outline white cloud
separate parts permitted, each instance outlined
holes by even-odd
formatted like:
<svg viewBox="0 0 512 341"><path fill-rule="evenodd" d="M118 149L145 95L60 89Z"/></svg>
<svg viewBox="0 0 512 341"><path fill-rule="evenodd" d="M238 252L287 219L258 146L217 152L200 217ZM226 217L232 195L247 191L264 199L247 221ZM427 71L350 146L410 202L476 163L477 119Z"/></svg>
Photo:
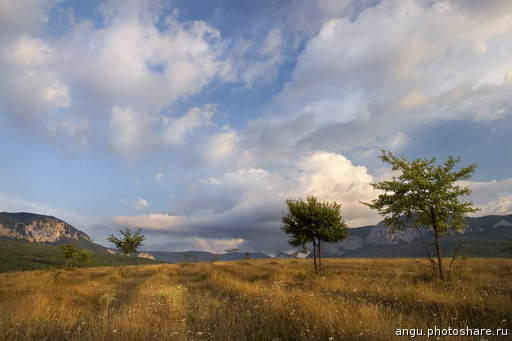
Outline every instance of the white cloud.
<svg viewBox="0 0 512 341"><path fill-rule="evenodd" d="M145 228L158 230L173 231L177 231L179 230L175 227L181 222L182 218L181 217L173 216L165 214L160 214L156 213L156 214L143 215L139 216L117 216L113 218L113 222L119 225L140 228Z"/></svg>
<svg viewBox="0 0 512 341"><path fill-rule="evenodd" d="M204 156L205 160L211 164L217 164L223 161L234 153L237 147L239 138L235 131L228 127L224 127L222 131L210 137L208 142L204 151Z"/></svg>
<svg viewBox="0 0 512 341"><path fill-rule="evenodd" d="M469 198L480 210L479 212L475 213L476 216L498 214L496 215L505 215L512 214L512 178L488 181L465 181L461 182L462 185L469 186L473 192Z"/></svg>
<svg viewBox="0 0 512 341"><path fill-rule="evenodd" d="M12 64L22 66L37 66L48 62L54 53L54 51L42 40L27 35L23 35L9 44L4 51L4 58Z"/></svg>
<svg viewBox="0 0 512 341"><path fill-rule="evenodd" d="M512 195L506 196L501 197L495 201L479 206L480 210L478 213L480 215L508 215L512 214Z"/></svg>
<svg viewBox="0 0 512 341"><path fill-rule="evenodd" d="M149 204L147 200L140 198L139 198L134 202L133 206L134 208L139 210L141 209L148 208L149 206Z"/></svg>
<svg viewBox="0 0 512 341"><path fill-rule="evenodd" d="M21 0L14 3L4 1L0 2L0 27L10 26L0 38L3 46L0 50L0 72L5 80L0 87L0 97L3 106L2 111L28 122L37 135L45 137L54 135L49 131L64 114L68 122L85 119L95 126L86 133L104 132L105 122L103 118L110 112L114 149L125 156L133 149L137 154L146 148L135 140L139 137L146 137L150 145L156 139L162 144L161 137L151 137L155 133L165 130L165 143L172 144L181 143L190 130L207 124L214 110L214 106L195 107L182 117L174 119L161 116L161 112L171 106L177 100L197 93L214 79L223 78L229 67L228 63L220 59L225 47L218 30L201 21L179 22L173 11L170 15L168 6L159 1L138 2L108 1L101 5L100 13L104 25L96 25L86 20L73 18L63 35L42 39L35 29L46 20L46 10L55 5L56 1L33 1ZM32 19L35 24L22 27L10 19L11 14L22 24L25 15ZM133 124L141 124L142 132L134 131ZM80 143L87 141L86 137L80 139Z"/></svg>
<svg viewBox="0 0 512 341"><path fill-rule="evenodd" d="M0 49L0 70L5 81L0 85L0 96L4 106L3 111L21 118L38 120L45 122L41 118L55 113L58 109L70 107L71 101L68 84L64 81L58 71L53 69L56 62L53 49L41 40L26 35L22 35Z"/></svg>
<svg viewBox="0 0 512 341"><path fill-rule="evenodd" d="M163 140L164 144L175 145L184 143L187 135L195 129L210 125L210 121L215 111L215 106L211 104L208 104L201 107L193 107L184 115L175 119L164 119L165 130L163 134Z"/></svg>
<svg viewBox="0 0 512 341"><path fill-rule="evenodd" d="M239 248L244 241L244 240L240 238L230 239L212 239L196 238L194 241L198 249L214 253L224 253L228 249Z"/></svg>
<svg viewBox="0 0 512 341"><path fill-rule="evenodd" d="M376 192L370 185L374 179L368 172L367 167L353 165L351 161L339 154L323 152L313 154L309 157L302 160L299 164L299 168L303 173L298 180L299 185L295 192L295 196L302 196L306 193L314 194L325 200L333 200L342 203L348 222L354 226L358 226L374 222L379 219L375 213L371 211L365 206L361 205L359 201L368 201L372 199L376 196Z"/></svg>
<svg viewBox="0 0 512 341"><path fill-rule="evenodd" d="M152 148L156 149L168 146L179 146L186 143L188 138L198 129L211 125L210 119L213 115L215 109L214 105L208 104L201 107L193 107L186 113L180 117L176 118L169 118L161 114L151 114L144 112L139 112L129 107L115 107L112 111L109 126L112 133L111 138L111 142L113 147L119 154L132 157L137 155Z"/></svg>
<svg viewBox="0 0 512 341"><path fill-rule="evenodd" d="M398 132L407 135L418 126L438 121L461 119L483 120L496 119L512 113L511 89L506 76L511 67L509 56L512 52L512 44L507 38L512 32L512 9L510 2L490 1L486 9L464 1L440 2L433 4L422 1L381 1L378 5L357 11L357 16L349 15L346 1L336 5L324 1L316 7L337 7L329 14L318 9L312 13L324 13L318 33L308 40L298 59L291 79L277 96L272 109L274 124L265 117L265 131L259 131L260 135L286 134L286 130L294 131L295 140L283 137L273 149L282 151L300 148L347 152L362 149L392 146L393 138ZM297 120L302 118L310 123L297 128Z"/></svg>
<svg viewBox="0 0 512 341"><path fill-rule="evenodd" d="M63 84L59 82L53 84L42 89L41 96L44 101L51 104L55 107L68 107L70 104L69 90L68 86Z"/></svg>
<svg viewBox="0 0 512 341"><path fill-rule="evenodd" d="M106 19L106 26L98 28L87 22L82 22L76 25L65 40L59 41L60 47L69 53L69 61L73 63L65 65L65 70L85 96L105 105L128 106L140 111L157 112L170 105L178 98L194 94L216 77L222 74L226 64L218 58L223 49L218 30L201 21L179 23L174 15L168 15L158 22L159 16L164 14L163 9L154 4L140 3L127 5L118 1L110 1L105 7ZM83 67L77 68L73 67L78 63Z"/></svg>
<svg viewBox="0 0 512 341"><path fill-rule="evenodd" d="M146 148L153 145L154 143L150 136L151 132L151 126L156 119L150 115L143 112L137 112L130 108L125 108L115 107L112 111L109 127L112 132L111 141L114 149L119 153L123 155L132 155L141 152Z"/></svg>

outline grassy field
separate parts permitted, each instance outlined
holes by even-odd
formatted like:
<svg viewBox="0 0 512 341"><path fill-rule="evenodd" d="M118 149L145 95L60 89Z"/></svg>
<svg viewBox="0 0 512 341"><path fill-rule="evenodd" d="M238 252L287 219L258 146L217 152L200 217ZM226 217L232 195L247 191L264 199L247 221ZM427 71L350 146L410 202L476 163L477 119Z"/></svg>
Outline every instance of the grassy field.
<svg viewBox="0 0 512 341"><path fill-rule="evenodd" d="M464 328L512 328L512 259L467 259L451 281L443 283L430 279L421 267L407 259L325 259L327 273L322 276L311 274L311 260L281 260L265 259L230 262L150 265L9 273L0 274L0 340L378 340L407 340L412 338L394 336L397 328L425 328L441 327ZM480 337L451 339L504 340L508 337Z"/></svg>

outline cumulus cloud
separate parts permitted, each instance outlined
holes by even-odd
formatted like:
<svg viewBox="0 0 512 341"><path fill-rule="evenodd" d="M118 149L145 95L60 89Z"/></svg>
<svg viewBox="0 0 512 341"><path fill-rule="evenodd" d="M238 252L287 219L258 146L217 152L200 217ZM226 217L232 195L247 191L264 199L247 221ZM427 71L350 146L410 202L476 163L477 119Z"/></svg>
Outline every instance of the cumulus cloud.
<svg viewBox="0 0 512 341"><path fill-rule="evenodd" d="M112 0L103 4L100 9L102 25L96 25L85 19L74 18L63 35L50 38L40 38L30 30L21 28L2 31L7 33L2 37L3 47L0 52L0 70L4 79L0 88L0 99L5 113L31 122L37 134L47 136L64 114L69 122L84 120L95 123L96 127L86 132L104 131L105 120L96 118L111 115L110 126L114 136L114 149L124 155L132 148L137 151L144 148L134 143L136 137L147 137L155 132L148 127L152 124L161 124L160 130L165 130L165 142L169 144L181 143L187 132L194 128L207 123L214 108L193 108L185 115L176 119L159 116L164 110L181 98L195 94L214 79L223 77L229 68L229 64L220 58L224 48L219 31L202 21L179 22L175 14L159 1L138 2L134 1L123 2ZM9 14L25 13L14 17L19 19L37 12L42 18L46 18L46 11L54 2L22 0L14 4L0 3L0 25L16 26L7 20ZM135 132L133 126L139 124L143 132ZM130 138L132 131L135 136Z"/></svg>
<svg viewBox="0 0 512 341"><path fill-rule="evenodd" d="M471 196L468 198L481 210L474 215L505 215L512 214L512 178L507 179L487 181L465 181L461 184L471 187L472 192Z"/></svg>
<svg viewBox="0 0 512 341"><path fill-rule="evenodd" d="M104 7L105 26L98 28L85 21L75 25L72 31L59 42L61 47L70 54L68 59L74 63L65 65L65 70L84 96L106 105L128 106L140 111L156 112L173 103L177 98L194 94L215 77L222 73L225 64L218 58L222 47L219 31L201 21L181 23L172 15L165 15L166 11L155 2L129 2L109 1ZM81 68L72 67L80 62Z"/></svg>
<svg viewBox="0 0 512 341"><path fill-rule="evenodd" d="M242 246L252 249L265 248L270 251L286 245L286 238L279 229L281 216L285 209L285 200L289 198L297 199L311 193L325 200L334 200L343 204L345 215L352 227L375 222L379 219L374 213L359 203L359 200L370 200L377 194L369 184L374 180L365 167L353 165L347 158L339 154L318 152L299 159L285 171L270 171L258 168L247 168L225 173L220 176L208 178L202 181L200 190L191 197L200 198L210 191L215 191L210 199L216 201L224 201L227 206L214 212L197 210L186 215L179 216L159 214L114 218L115 223L155 230L150 233L165 233L214 239L220 236L230 239L244 239ZM232 199L225 202L224 197Z"/></svg>
<svg viewBox="0 0 512 341"><path fill-rule="evenodd" d="M512 46L507 39L512 31L512 9L509 3L502 1L488 1L489 8L485 10L466 1L441 1L432 3L424 1L378 1L369 6L362 6L354 12L354 4L342 3L333 10L337 15L328 15L320 8L336 6L328 2L322 2L314 13L324 13L317 33L308 40L299 56L291 79L276 97L272 122L265 117L266 122L261 124L267 136L289 130L294 132L295 139L283 138L275 148L283 150L290 148L319 149L347 153L358 149L393 148L393 137L399 133L406 136L419 126L445 120L494 120L511 114L510 84L506 80L511 66L508 56L512 51ZM298 120L309 121L308 125L297 125Z"/></svg>

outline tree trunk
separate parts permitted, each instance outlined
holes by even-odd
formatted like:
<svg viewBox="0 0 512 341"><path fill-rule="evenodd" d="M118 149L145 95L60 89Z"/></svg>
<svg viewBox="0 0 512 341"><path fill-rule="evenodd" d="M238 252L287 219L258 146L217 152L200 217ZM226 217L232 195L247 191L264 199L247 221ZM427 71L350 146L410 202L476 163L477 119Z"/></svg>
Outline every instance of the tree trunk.
<svg viewBox="0 0 512 341"><path fill-rule="evenodd" d="M441 252L439 242L439 235L437 223L437 219L434 208L431 208L432 219L434 234L434 239L437 257L438 263L438 270L439 278L443 281L445 280L445 276L444 276L442 260L441 256Z"/></svg>
<svg viewBox="0 0 512 341"><path fill-rule="evenodd" d="M316 260L317 255L316 246L316 242L314 238L313 240L313 257L314 263L315 273L318 273L317 262L317 258Z"/></svg>
<svg viewBox="0 0 512 341"><path fill-rule="evenodd" d="M443 270L443 266L442 262L441 253L439 242L438 232L436 228L434 231L435 244L438 262L438 267L439 275L440 279L444 281L445 279Z"/></svg>
<svg viewBox="0 0 512 341"><path fill-rule="evenodd" d="M322 273L322 269L321 254L321 242L322 241L318 240L318 255L319 263L318 261L319 265L319 272Z"/></svg>

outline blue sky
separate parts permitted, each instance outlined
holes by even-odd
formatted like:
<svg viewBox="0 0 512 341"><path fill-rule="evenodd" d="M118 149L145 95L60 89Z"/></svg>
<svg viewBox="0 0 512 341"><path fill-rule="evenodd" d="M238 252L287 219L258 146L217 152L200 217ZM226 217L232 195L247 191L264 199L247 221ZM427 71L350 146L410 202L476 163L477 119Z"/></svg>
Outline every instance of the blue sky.
<svg viewBox="0 0 512 341"><path fill-rule="evenodd" d="M478 168L471 182L472 199L484 214L512 214L512 159L509 133L512 127L512 5L509 1L431 0L389 1L269 1L130 1L0 0L0 160L0 210L37 212L62 218L104 244L106 236L122 226L142 227L148 238L145 249L175 251L192 249L214 251L233 247L270 252L288 248L278 225L285 199L312 194L342 203L351 227L378 222L380 218L360 203L377 195L369 184L392 174L377 158L381 147L410 158L461 156L463 164L478 163Z"/></svg>

